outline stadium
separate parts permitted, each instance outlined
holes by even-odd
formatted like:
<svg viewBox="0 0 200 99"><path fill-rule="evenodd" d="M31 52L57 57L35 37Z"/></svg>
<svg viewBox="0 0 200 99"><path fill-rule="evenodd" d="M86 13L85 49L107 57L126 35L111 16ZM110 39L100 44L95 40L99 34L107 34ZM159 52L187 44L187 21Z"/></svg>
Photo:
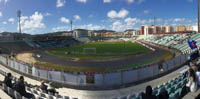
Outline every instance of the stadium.
<svg viewBox="0 0 200 99"><path fill-rule="evenodd" d="M125 38L111 38L103 40L102 39L91 40L84 42L78 40L83 38L68 37L50 36L39 35L21 38L21 40L17 40L6 42L0 42L2 56L0 58L2 64L6 68L11 70L15 72L31 78L38 81L44 80L48 82L53 82L55 87L60 88L64 87L67 88L71 88L76 90L100 92L102 90L107 90L109 94L112 93L112 90L119 90L132 88L132 86L138 86L142 83L159 79L167 75L171 75L171 72L179 70L184 70L185 68L184 64L186 64L188 60L188 53L196 52L194 50L190 50L186 40L190 39L197 41L197 45L200 44L198 41L200 34L169 34L165 35L149 35L148 39L141 36L139 36L136 38L127 38L128 40L124 40ZM119 97L131 99L140 98L142 94L136 93L132 94L128 93L128 95L123 96L108 96L109 98L110 99L117 97ZM186 82L182 77L176 74L180 82L176 82L174 86L178 90L177 84L181 88ZM175 95L169 97L179 97L181 91L172 91L171 87L167 89L169 93L175 93ZM170 81L166 81L169 83L164 83L156 87L155 91L161 90L161 86L166 86L170 83L174 81L175 77ZM50 96L44 95L45 96L37 95L36 97L50 98ZM105 96L99 96L99 99L106 98L106 94ZM1 71L2 74L5 75L5 71ZM27 90L36 90L31 88ZM59 95L54 97L60 97Z"/></svg>
<svg viewBox="0 0 200 99"><path fill-rule="evenodd" d="M184 2L179 2L175 0L171 3L166 3L171 1L162 1L132 0L58 0L50 1L30 0L26 2L10 0L0 0L0 99L200 99L200 56L199 51L200 47L200 27L199 4L199 0L197 0L198 16L198 23L194 16L194 8L193 0L188 0ZM17 16L13 18L13 13L16 13L16 9L23 9L23 15L21 10L17 10ZM162 18L156 18L157 13ZM189 18L174 18L183 16ZM191 4L187 4L189 1ZM154 16L154 18L148 18ZM170 9L175 8L176 10Z"/></svg>

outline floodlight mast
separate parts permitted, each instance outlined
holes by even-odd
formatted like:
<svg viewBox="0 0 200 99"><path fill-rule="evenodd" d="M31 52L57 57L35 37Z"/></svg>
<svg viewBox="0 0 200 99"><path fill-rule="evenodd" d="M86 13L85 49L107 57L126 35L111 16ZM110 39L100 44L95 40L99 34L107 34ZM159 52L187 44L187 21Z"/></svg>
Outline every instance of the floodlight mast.
<svg viewBox="0 0 200 99"><path fill-rule="evenodd" d="M198 33L200 33L200 25L199 20L200 22L199 10L199 0L197 0L197 9L198 13L197 11L198 16L197 14L198 20Z"/></svg>
<svg viewBox="0 0 200 99"><path fill-rule="evenodd" d="M73 23L71 19L70 21L71 29L72 32L72 27Z"/></svg>
<svg viewBox="0 0 200 99"><path fill-rule="evenodd" d="M19 33L21 33L21 21L20 23L21 19L21 11L19 9L17 12L18 20L20 21L18 22L19 28Z"/></svg>

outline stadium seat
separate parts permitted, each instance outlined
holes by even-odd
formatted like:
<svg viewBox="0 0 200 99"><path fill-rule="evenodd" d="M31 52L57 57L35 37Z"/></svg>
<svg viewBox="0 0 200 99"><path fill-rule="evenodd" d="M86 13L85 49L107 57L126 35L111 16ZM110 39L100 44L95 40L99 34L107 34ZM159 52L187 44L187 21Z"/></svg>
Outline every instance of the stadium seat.
<svg viewBox="0 0 200 99"><path fill-rule="evenodd" d="M32 92L32 90L28 87L26 87L26 91L30 92L31 94Z"/></svg>
<svg viewBox="0 0 200 99"><path fill-rule="evenodd" d="M55 98L51 95L48 95L48 99L53 99Z"/></svg>
<svg viewBox="0 0 200 99"><path fill-rule="evenodd" d="M15 99L22 99L22 96L16 91L14 91Z"/></svg>
<svg viewBox="0 0 200 99"><path fill-rule="evenodd" d="M45 99L39 96L37 96L36 99Z"/></svg>
<svg viewBox="0 0 200 99"><path fill-rule="evenodd" d="M16 96L14 94L13 88L12 90L10 87L6 87L8 88L8 94L12 97Z"/></svg>
<svg viewBox="0 0 200 99"><path fill-rule="evenodd" d="M120 97L119 99L127 99L127 96L122 96L124 97Z"/></svg>
<svg viewBox="0 0 200 99"><path fill-rule="evenodd" d="M39 95L38 91L37 91L33 89L32 92L34 94Z"/></svg>
<svg viewBox="0 0 200 99"><path fill-rule="evenodd" d="M46 98L46 95L44 93L40 93L40 95L38 96L45 98Z"/></svg>
<svg viewBox="0 0 200 99"><path fill-rule="evenodd" d="M61 98L66 99L70 99L70 97L68 96L64 96Z"/></svg>
<svg viewBox="0 0 200 99"><path fill-rule="evenodd" d="M135 94L131 94L133 95L128 95L128 97L126 98L130 99L134 99L135 98Z"/></svg>
<svg viewBox="0 0 200 99"><path fill-rule="evenodd" d="M29 99L27 98L23 96L22 99Z"/></svg>
<svg viewBox="0 0 200 99"><path fill-rule="evenodd" d="M56 93L55 96L57 98L61 99L62 97L62 96Z"/></svg>

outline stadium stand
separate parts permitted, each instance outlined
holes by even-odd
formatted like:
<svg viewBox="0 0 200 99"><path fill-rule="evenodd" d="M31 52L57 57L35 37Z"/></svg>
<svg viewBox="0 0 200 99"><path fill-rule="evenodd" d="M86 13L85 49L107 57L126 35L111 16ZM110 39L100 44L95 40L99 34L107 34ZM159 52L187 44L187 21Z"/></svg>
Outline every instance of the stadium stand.
<svg viewBox="0 0 200 99"><path fill-rule="evenodd" d="M63 38L65 39L61 38L60 39L58 38L56 39L44 39L40 40L40 39L35 40L31 40L25 39L24 41L28 44L30 45L28 46L31 46L35 48L54 48L65 47L76 44L78 44L80 43L76 40L72 38L66 38L68 39Z"/></svg>
<svg viewBox="0 0 200 99"><path fill-rule="evenodd" d="M2 48L4 50L9 51L9 53L13 52L14 53L18 53L24 51L31 51L34 49L28 45L28 44L23 41L16 41L14 42L0 42L0 48Z"/></svg>

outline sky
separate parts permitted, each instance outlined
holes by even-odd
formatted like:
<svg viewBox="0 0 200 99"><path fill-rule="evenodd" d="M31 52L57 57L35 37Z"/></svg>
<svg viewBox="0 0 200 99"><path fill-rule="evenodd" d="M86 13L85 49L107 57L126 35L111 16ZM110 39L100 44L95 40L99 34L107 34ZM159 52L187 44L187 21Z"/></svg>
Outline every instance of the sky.
<svg viewBox="0 0 200 99"><path fill-rule="evenodd" d="M153 25L154 23L153 19L156 18L156 25L172 25L174 26L182 24L185 25L195 25L197 22L197 6L196 0L0 0L0 33L5 31L10 32L18 32L18 22L17 11L21 10L22 14L21 21L22 32L32 34L39 34L51 32L64 31L70 31L70 20L74 21L73 22L73 29L83 29L96 30L105 29L117 31L123 31L127 29L140 29L140 25Z"/></svg>

